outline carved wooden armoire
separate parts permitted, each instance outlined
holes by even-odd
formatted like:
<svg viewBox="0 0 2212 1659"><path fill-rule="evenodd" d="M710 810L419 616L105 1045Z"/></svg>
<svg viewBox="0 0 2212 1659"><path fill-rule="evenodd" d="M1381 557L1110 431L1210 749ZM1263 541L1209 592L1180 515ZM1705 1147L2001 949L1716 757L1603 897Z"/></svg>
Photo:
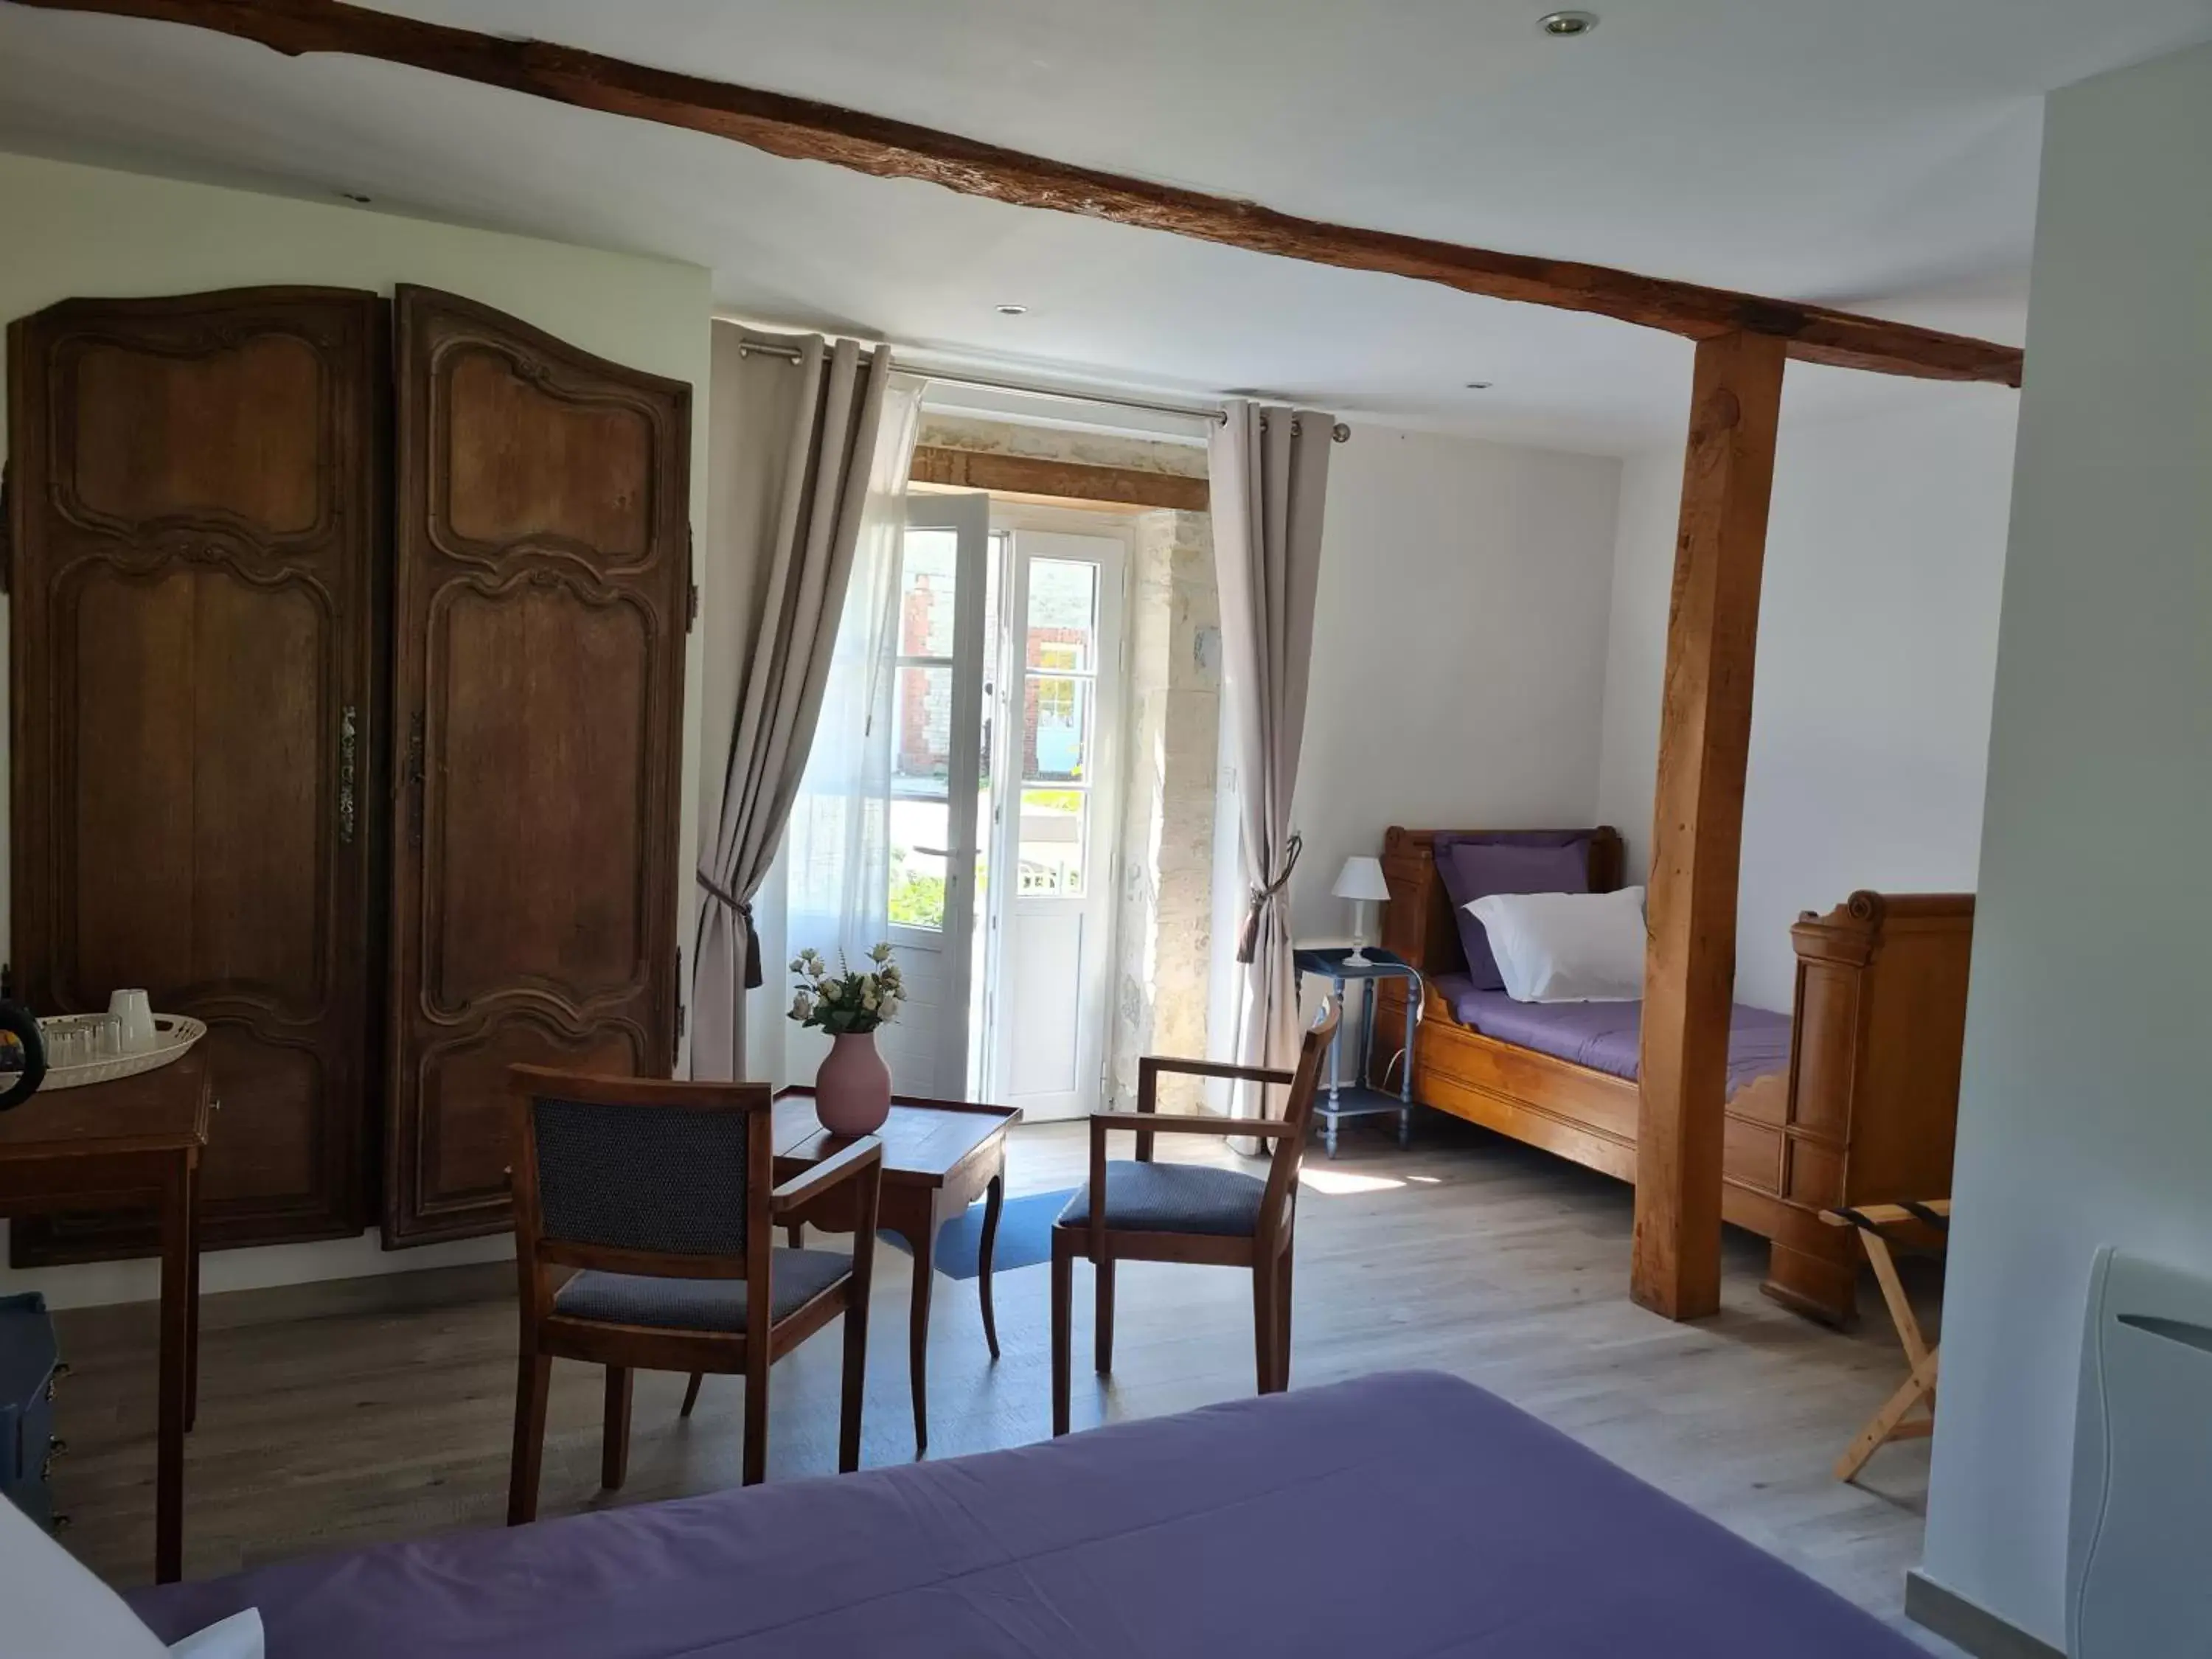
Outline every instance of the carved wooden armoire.
<svg viewBox="0 0 2212 1659"><path fill-rule="evenodd" d="M222 1104L205 1164L205 1242L216 1247L351 1235L379 1218L389 1245L492 1231L507 1224L505 1067L515 1060L666 1075L676 1042L678 795L688 574L689 386L604 362L470 301L404 286L394 300L342 289L264 289L150 301L70 301L11 325L9 340L12 964L21 993L41 1014L98 1010L118 987L146 986L158 1008L204 1018ZM149 1250L152 1229L131 1217L83 1215L15 1224L12 1255L22 1265Z"/></svg>

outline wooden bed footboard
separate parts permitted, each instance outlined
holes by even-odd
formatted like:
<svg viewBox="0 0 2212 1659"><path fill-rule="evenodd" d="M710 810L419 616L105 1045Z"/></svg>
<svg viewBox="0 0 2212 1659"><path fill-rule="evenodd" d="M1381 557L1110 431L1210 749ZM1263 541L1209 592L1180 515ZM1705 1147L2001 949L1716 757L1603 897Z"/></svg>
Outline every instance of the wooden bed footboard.
<svg viewBox="0 0 2212 1659"><path fill-rule="evenodd" d="M1807 912L1791 931L1798 957L1790 1067L1748 1083L1727 1102L1723 1143L1723 1217L1771 1241L1765 1294L1794 1311L1838 1326L1855 1320L1861 1255L1855 1237L1821 1223L1820 1211L1949 1189L1973 903L1972 895L1886 895L1862 890L1825 915ZM1466 969L1457 929L1436 866L1435 838L1487 833L1390 829L1382 858L1391 895L1382 921L1382 942L1423 972L1425 981L1413 1085L1416 1101L1624 1180L1634 1179L1638 1094L1634 1083L1490 1037L1459 1024L1425 981ZM1593 890L1614 890L1624 878L1624 850L1618 834L1603 827L1589 832ZM1388 981L1377 984L1376 1033L1402 1030L1405 988ZM1376 1043L1375 1085L1395 1087L1398 1044Z"/></svg>

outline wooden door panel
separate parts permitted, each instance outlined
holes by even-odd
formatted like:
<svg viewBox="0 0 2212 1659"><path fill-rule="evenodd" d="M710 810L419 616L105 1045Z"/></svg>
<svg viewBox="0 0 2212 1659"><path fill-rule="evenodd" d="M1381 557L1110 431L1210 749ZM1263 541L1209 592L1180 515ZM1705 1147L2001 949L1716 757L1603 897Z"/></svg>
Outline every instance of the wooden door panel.
<svg viewBox="0 0 2212 1659"><path fill-rule="evenodd" d="M352 1234L366 1223L370 1001L377 994L374 836L359 805L380 789L383 307L374 295L340 290L266 289L143 301L70 301L10 327L14 695L14 959L23 990L40 1012L98 1010L118 986L145 985L158 1008L204 1018L222 1111L206 1162L206 1240L219 1245ZM15 1260L33 1262L148 1249L151 1228L131 1218L74 1217L14 1228Z"/></svg>
<svg viewBox="0 0 2212 1659"><path fill-rule="evenodd" d="M572 385L556 393L519 372L525 365L508 353L463 344L455 348L445 373L431 387L441 404L432 419L453 437L442 506L446 544L473 544L472 550L492 555L526 538L570 542L605 573L635 569L654 545L653 452L657 434L650 412L629 402L593 399Z"/></svg>
<svg viewBox="0 0 2212 1659"><path fill-rule="evenodd" d="M139 342L88 342L71 356L60 391L70 404L60 477L81 516L106 520L112 528L136 532L152 520L178 515L225 518L260 537L295 537L314 532L335 508L327 494L335 476L323 447L329 428L319 415L326 388L316 345L298 337L262 332L188 356L145 350Z"/></svg>
<svg viewBox="0 0 2212 1659"><path fill-rule="evenodd" d="M688 549L689 386L592 358L512 319L452 296L403 287L398 305L398 479L392 729L408 733L401 787L395 799L385 1235L395 1245L491 1231L508 1225L506 1067L517 1061L666 1076L674 1055L678 821Z"/></svg>
<svg viewBox="0 0 2212 1659"><path fill-rule="evenodd" d="M567 586L532 586L492 595L458 584L433 622L432 658L441 667L429 731L432 751L447 758L426 781L426 886L446 921L425 991L430 1005L447 1018L505 986L535 982L577 1009L627 1003L645 969L649 943L644 894L635 879L579 883L564 905L546 906L542 888L545 869L638 872L643 831L651 812L647 770L653 618L629 598L593 605ZM532 825L530 858L512 857L512 825Z"/></svg>

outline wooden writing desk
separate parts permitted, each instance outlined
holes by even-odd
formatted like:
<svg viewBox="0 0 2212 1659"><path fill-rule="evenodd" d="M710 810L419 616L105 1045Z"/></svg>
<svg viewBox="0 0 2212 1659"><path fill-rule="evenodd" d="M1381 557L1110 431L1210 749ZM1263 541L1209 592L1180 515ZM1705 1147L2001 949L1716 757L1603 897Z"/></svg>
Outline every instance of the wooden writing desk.
<svg viewBox="0 0 2212 1659"><path fill-rule="evenodd" d="M181 1577L183 1442L196 1409L198 1281L198 1208L199 1164L214 1105L212 1075L202 1050L196 1049L170 1065L116 1081L70 1090L43 1091L0 1116L0 1216L55 1210L155 1209L160 1220L161 1254L155 1501L155 1581L171 1583Z"/></svg>
<svg viewBox="0 0 2212 1659"><path fill-rule="evenodd" d="M918 1455L927 1449L926 1360L935 1237L943 1222L963 1212L980 1197L988 1197L980 1248L979 1297L987 1343L994 1360L999 1356L992 1296L992 1255L1005 1187L1006 1129L1020 1117L1019 1109L901 1097L878 1134L884 1147L878 1230L895 1232L906 1241L915 1262L909 1338L911 1386ZM815 1116L811 1087L793 1087L778 1092L774 1109L775 1178L779 1183L803 1172L848 1143L823 1129ZM832 1231L852 1231L850 1190L840 1189L805 1211L799 1219ZM791 1237L796 1244L800 1227L793 1225Z"/></svg>

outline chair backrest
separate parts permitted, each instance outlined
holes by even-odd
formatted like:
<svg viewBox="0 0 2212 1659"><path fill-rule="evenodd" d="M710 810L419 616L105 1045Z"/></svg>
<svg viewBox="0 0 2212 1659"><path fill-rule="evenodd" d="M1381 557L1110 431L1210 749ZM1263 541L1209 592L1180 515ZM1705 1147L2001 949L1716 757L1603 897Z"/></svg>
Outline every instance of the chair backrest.
<svg viewBox="0 0 2212 1659"><path fill-rule="evenodd" d="M514 1170L517 1245L526 1292L543 1266L563 1266L689 1278L745 1278L754 1259L765 1265L770 1242L769 1196L773 1177L772 1097L767 1084L678 1082L586 1076L517 1065L509 1073L516 1161Z"/></svg>
<svg viewBox="0 0 2212 1659"><path fill-rule="evenodd" d="M1340 1004L1328 998L1303 1037L1284 1119L1295 1127L1295 1132L1275 1139L1261 1215L1260 1231L1262 1241L1280 1237L1292 1224L1297 1188L1309 1129L1328 1049L1336 1035L1340 1019Z"/></svg>

